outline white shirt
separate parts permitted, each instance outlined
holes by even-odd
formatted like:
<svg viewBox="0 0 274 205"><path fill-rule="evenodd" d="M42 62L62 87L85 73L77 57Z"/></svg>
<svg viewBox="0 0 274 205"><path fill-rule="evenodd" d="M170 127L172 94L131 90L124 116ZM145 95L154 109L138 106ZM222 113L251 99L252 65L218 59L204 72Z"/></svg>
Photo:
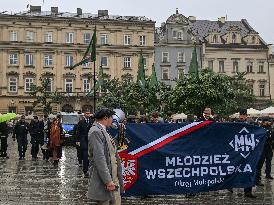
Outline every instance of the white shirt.
<svg viewBox="0 0 274 205"><path fill-rule="evenodd" d="M97 122L102 128L106 131L106 126L102 125L101 123Z"/></svg>

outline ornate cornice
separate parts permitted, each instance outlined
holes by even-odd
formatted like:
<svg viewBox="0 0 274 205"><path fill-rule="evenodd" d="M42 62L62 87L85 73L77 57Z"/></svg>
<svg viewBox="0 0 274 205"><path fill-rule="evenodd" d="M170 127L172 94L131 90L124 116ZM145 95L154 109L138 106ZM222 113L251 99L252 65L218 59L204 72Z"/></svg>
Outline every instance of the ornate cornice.
<svg viewBox="0 0 274 205"><path fill-rule="evenodd" d="M10 71L6 73L6 75L11 76L19 76L19 73L15 71Z"/></svg>
<svg viewBox="0 0 274 205"><path fill-rule="evenodd" d="M23 73L23 77L30 76L35 78L36 77L36 73L30 71L26 71L28 72Z"/></svg>
<svg viewBox="0 0 274 205"><path fill-rule="evenodd" d="M41 74L42 77L49 76L54 76L54 74L50 72L45 72Z"/></svg>
<svg viewBox="0 0 274 205"><path fill-rule="evenodd" d="M69 72L64 74L63 73L63 77L68 78L76 78L76 74Z"/></svg>
<svg viewBox="0 0 274 205"><path fill-rule="evenodd" d="M84 73L80 75L80 77L81 79L86 78L92 78L93 77L93 73L91 72L87 73Z"/></svg>

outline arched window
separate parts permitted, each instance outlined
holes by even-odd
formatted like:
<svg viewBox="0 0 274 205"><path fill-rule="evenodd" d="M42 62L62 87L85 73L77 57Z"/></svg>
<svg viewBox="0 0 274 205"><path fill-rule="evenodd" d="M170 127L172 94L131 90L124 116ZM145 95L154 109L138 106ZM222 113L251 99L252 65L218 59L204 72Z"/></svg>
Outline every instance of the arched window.
<svg viewBox="0 0 274 205"><path fill-rule="evenodd" d="M237 38L236 40L237 37L236 34L233 33L232 38L232 43L236 43Z"/></svg>
<svg viewBox="0 0 274 205"><path fill-rule="evenodd" d="M217 35L215 35L217 34L213 35L213 43L218 43Z"/></svg>
<svg viewBox="0 0 274 205"><path fill-rule="evenodd" d="M256 37L254 35L252 38L252 44L256 44Z"/></svg>

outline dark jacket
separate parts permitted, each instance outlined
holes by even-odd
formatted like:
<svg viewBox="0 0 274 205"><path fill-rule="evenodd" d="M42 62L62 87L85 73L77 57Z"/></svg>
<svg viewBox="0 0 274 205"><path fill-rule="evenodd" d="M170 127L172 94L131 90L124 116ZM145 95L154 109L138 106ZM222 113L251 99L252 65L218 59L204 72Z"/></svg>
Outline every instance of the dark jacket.
<svg viewBox="0 0 274 205"><path fill-rule="evenodd" d="M8 126L6 122L2 122L1 124L0 122L0 136L4 136L8 137L8 130L9 130Z"/></svg>
<svg viewBox="0 0 274 205"><path fill-rule="evenodd" d="M78 124L77 125L77 140L75 141L80 142L81 147L85 148L86 147L87 149L88 141L88 133L92 125L93 121L90 117L89 119L89 123L87 123L85 117L84 119L80 120Z"/></svg>
<svg viewBox="0 0 274 205"><path fill-rule="evenodd" d="M29 124L26 122L24 122L20 120L21 121L17 122L14 128L13 136L16 136L16 138L23 137L27 137L27 136L29 129Z"/></svg>
<svg viewBox="0 0 274 205"><path fill-rule="evenodd" d="M36 121L32 120L29 126L29 131L31 135L41 135L43 130L41 129L41 125L39 121L35 122Z"/></svg>

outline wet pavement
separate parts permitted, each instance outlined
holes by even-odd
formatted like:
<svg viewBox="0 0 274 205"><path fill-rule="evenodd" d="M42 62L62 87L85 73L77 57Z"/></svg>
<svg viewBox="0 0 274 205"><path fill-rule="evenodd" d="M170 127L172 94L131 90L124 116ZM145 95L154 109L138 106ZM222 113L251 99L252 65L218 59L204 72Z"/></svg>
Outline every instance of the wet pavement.
<svg viewBox="0 0 274 205"><path fill-rule="evenodd" d="M20 205L37 204L62 204L96 204L93 202L88 201L85 195L87 190L87 179L83 177L81 169L78 167L76 157L76 149L73 147L63 147L63 157L58 167L54 167L51 161L47 162L43 161L41 153L39 151L39 158L36 162L31 160L30 149L29 143L25 161L19 161L17 150L17 143L12 141L9 137L9 146L8 151L9 159L0 158L0 205L16 204ZM181 204L200 205L220 205L227 204L231 205L240 204L245 204L268 205L274 204L273 192L274 188L274 181L268 181L263 178L264 187L255 187L252 192L258 197L255 199L248 199L244 198L242 189L235 189L233 194L225 190L215 192L203 193L191 198L187 198L183 195L177 196L155 196L143 199L139 198L123 198L122 203L124 205L177 205Z"/></svg>

